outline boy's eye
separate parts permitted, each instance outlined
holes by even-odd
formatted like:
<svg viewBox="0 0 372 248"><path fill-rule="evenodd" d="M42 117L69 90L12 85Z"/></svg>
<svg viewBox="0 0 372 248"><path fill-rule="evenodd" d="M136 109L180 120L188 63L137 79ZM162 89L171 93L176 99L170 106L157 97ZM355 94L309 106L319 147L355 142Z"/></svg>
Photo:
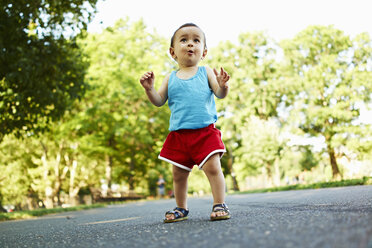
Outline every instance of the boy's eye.
<svg viewBox="0 0 372 248"><path fill-rule="evenodd" d="M188 41L184 38L180 40L182 41L180 42L184 42Z"/></svg>
<svg viewBox="0 0 372 248"><path fill-rule="evenodd" d="M201 41L199 39L195 39L195 40L193 41L197 43Z"/></svg>

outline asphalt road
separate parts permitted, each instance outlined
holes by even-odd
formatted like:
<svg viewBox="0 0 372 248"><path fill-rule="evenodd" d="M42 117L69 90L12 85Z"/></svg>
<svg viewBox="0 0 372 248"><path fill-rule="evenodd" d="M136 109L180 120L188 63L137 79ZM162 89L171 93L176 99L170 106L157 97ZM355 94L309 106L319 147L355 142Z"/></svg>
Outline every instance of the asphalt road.
<svg viewBox="0 0 372 248"><path fill-rule="evenodd" d="M165 211L174 207L174 199L131 203L90 210L50 215L29 220L10 221L0 222L0 247L165 247L169 248L192 247L214 247L323 247L372 248L372 186L357 186L351 187L255 194L231 195L226 198L232 214L232 219L225 221L213 222L209 221L212 197L190 198L189 203L190 214L188 220L177 223L164 224L162 221Z"/></svg>

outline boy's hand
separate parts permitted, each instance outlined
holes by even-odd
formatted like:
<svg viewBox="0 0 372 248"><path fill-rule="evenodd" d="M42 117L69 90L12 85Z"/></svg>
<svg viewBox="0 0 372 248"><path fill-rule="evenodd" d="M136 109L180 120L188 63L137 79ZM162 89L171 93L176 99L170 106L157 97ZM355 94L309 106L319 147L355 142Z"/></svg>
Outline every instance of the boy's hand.
<svg viewBox="0 0 372 248"><path fill-rule="evenodd" d="M229 87L227 82L230 78L230 77L226 71L221 67L221 70L219 74L215 68L213 70L220 88L227 89Z"/></svg>
<svg viewBox="0 0 372 248"><path fill-rule="evenodd" d="M151 90L153 88L155 79L155 76L153 72L147 72L140 78L140 82L141 84L145 89L147 91Z"/></svg>

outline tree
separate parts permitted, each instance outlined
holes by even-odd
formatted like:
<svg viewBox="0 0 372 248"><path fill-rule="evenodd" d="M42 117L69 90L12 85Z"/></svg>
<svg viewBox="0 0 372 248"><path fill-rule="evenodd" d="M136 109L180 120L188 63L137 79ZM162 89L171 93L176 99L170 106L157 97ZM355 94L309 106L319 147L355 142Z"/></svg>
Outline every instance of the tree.
<svg viewBox="0 0 372 248"><path fill-rule="evenodd" d="M255 116L252 116L245 121L245 129L242 129L242 145L236 151L238 158L236 163L238 168L240 168L240 177L243 179L250 174L257 174L261 168L268 181L266 185L275 186L279 186L282 173L281 172L279 166L279 162L282 156L282 152L285 147L285 141L280 136L280 129L273 119L269 121L263 120Z"/></svg>
<svg viewBox="0 0 372 248"><path fill-rule="evenodd" d="M2 175L0 178L0 195L3 195L0 199L0 205L5 204L14 204L18 210L23 208L30 209L37 207L39 195L37 189L33 186L39 183L37 179L42 177L42 176L38 162L34 160L40 159L41 155L35 147L39 146L38 140L31 138L20 140L17 139L11 135L8 135L0 144L0 170L2 171Z"/></svg>
<svg viewBox="0 0 372 248"><path fill-rule="evenodd" d="M233 161L241 160L242 154L251 152L247 150L243 152L237 153L243 146L244 139L249 138L246 134L243 138L242 132L246 133L247 122L252 116L256 116L263 120L267 121L272 118L279 120L278 109L281 103L285 102L289 97L283 98L291 94L291 89L286 81L283 81L277 71L279 66L276 60L277 48L274 42L262 32L256 32L254 33L242 33L239 37L238 44L234 44L230 42L220 43L218 47L212 51L208 58L212 66L223 66L231 76L230 89L229 95L222 102L217 101L217 105L220 116L219 124L224 132L224 141L227 146L227 162L232 176L236 175L232 165ZM232 178L236 188L238 188L236 180ZM268 169L267 165L260 164Z"/></svg>
<svg viewBox="0 0 372 248"><path fill-rule="evenodd" d="M82 104L83 109L77 117L80 121L79 132L89 140L85 149L90 151L100 161L105 161L106 172L105 179L109 188L113 182L119 183L127 182L131 191L135 186L146 177L146 171L151 168L157 163L159 141L163 141L167 132L169 112L164 109L159 109L151 105L139 82L139 78L145 71L152 70L157 74L157 84L161 82L167 71L166 65L170 66L167 54L167 42L155 34L148 33L142 20L130 25L128 19L117 21L115 25L106 29L101 34L89 34L86 40L82 40L84 51L88 54L90 66L86 77L90 87Z"/></svg>
<svg viewBox="0 0 372 248"><path fill-rule="evenodd" d="M41 205L47 208L51 208L56 205L60 206L63 202L69 201L70 204L76 205L79 191L83 187L88 188L100 185L100 175L102 175L102 170L95 160L79 146L84 143L84 137L77 136L76 127L77 122L75 118L76 112L67 111L65 115L57 122L53 122L51 127L41 136L32 135L18 139L13 135L7 135L0 145L0 169L6 176L4 178L0 177L0 194L4 195L1 199L2 203L10 203L16 205L18 209L30 209L38 207Z"/></svg>
<svg viewBox="0 0 372 248"><path fill-rule="evenodd" d="M87 23L91 18L97 0L70 0L64 1L42 0L29 1L23 0L16 1L2 0L0 12L0 141L4 135L14 132L19 137L22 131L37 132L46 128L50 120L55 120L62 116L71 101L80 97L84 91L84 73L86 66L82 62L82 55L76 44L75 38L86 28Z"/></svg>
<svg viewBox="0 0 372 248"><path fill-rule="evenodd" d="M326 153L328 154L334 179L340 175L337 160L337 156L341 155L341 148L347 146L350 141L357 139L363 141L363 130L369 126L356 122L360 116L360 104L366 104L370 101L372 86L372 70L370 66L372 58L372 43L370 37L366 34L361 34L353 39L331 26L310 26L291 40L283 41L281 45L284 51L286 62L293 71L292 81L297 81L298 94L291 114L297 117L297 124L304 133L311 137L322 137L326 145Z"/></svg>

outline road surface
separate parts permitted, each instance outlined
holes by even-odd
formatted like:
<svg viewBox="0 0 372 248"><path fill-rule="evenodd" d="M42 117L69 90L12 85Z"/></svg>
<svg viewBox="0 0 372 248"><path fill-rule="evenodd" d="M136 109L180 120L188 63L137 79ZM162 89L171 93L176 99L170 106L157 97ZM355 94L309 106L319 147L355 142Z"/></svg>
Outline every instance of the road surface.
<svg viewBox="0 0 372 248"><path fill-rule="evenodd" d="M0 247L165 247L169 248L228 247L303 247L372 248L372 186L355 186L349 187L309 190L290 191L270 193L233 195L227 196L227 202L232 213L232 219L225 221L209 222L212 200L211 196L189 199L189 220L177 223L164 224L162 220L166 211L172 209L175 203L173 199L129 203L120 205L113 205L103 208L49 215L29 220L8 221L0 222Z"/></svg>

